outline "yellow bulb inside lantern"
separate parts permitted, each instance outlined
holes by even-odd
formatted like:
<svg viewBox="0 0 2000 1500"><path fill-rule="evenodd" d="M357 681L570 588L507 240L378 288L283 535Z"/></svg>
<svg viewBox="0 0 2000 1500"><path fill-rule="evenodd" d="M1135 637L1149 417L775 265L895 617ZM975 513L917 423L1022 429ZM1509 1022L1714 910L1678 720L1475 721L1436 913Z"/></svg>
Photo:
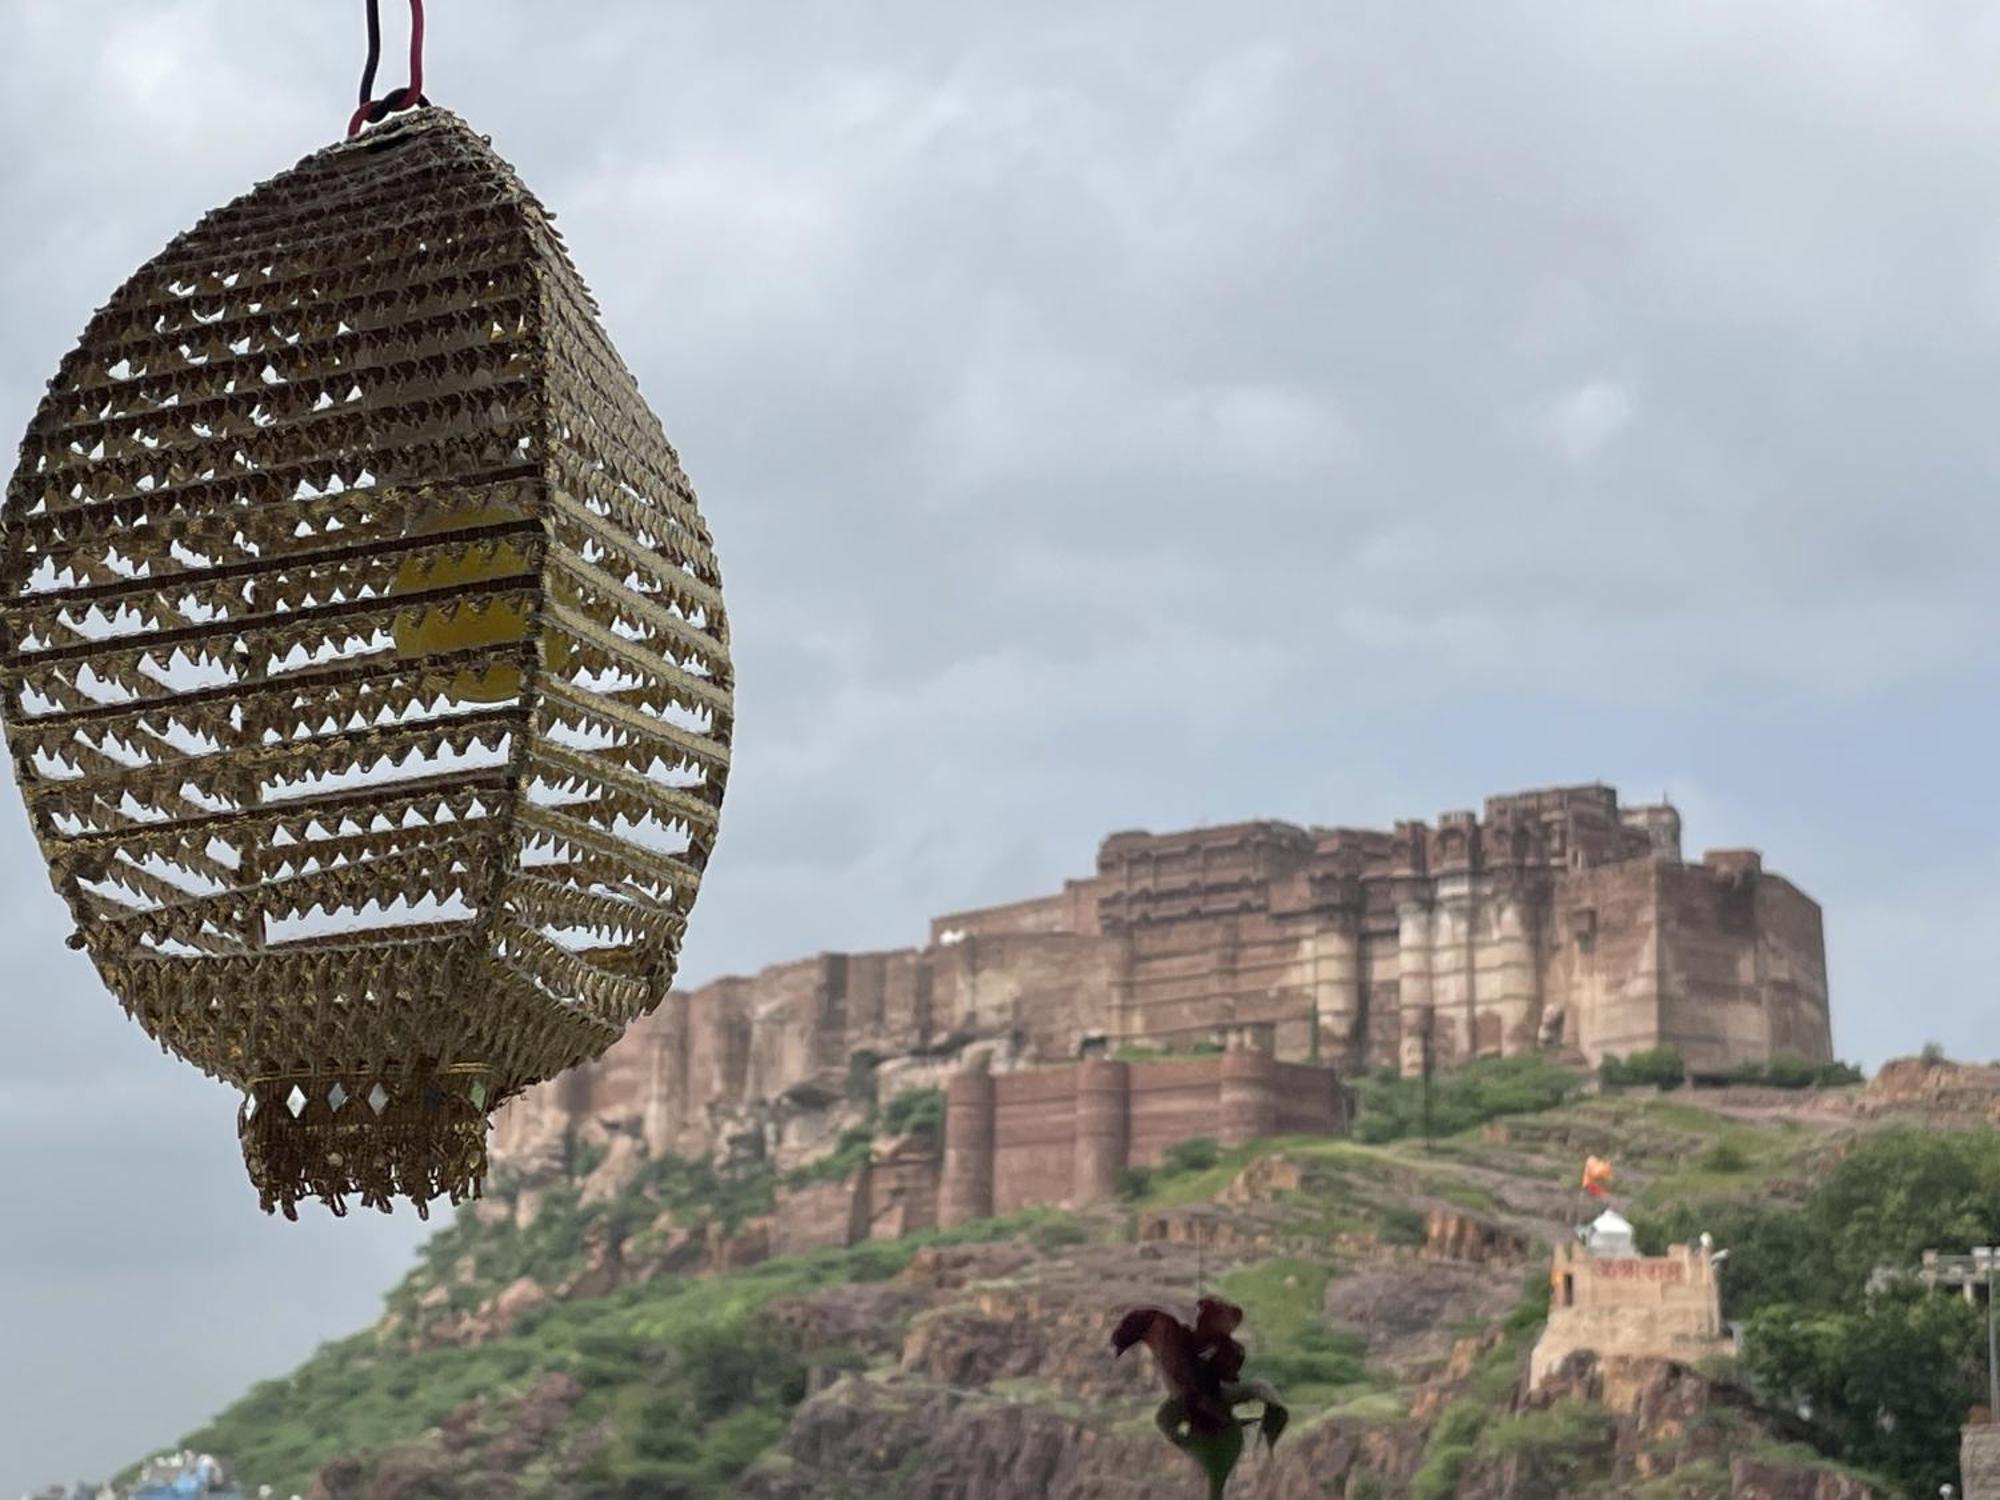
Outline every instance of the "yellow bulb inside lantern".
<svg viewBox="0 0 2000 1500"><path fill-rule="evenodd" d="M410 657L519 644L528 634L529 601L524 597L493 596L478 609L465 602L449 613L442 605L399 615L392 630L397 653ZM521 575L529 569L526 556L509 540L489 547L473 546L463 556L415 554L401 563L391 589L392 596L478 583ZM521 672L517 657L482 668L464 668L455 674L447 691L454 700L489 704L512 699L521 691ZM520 512L501 506L483 506L436 515L413 526L412 535L424 535L522 519Z"/></svg>

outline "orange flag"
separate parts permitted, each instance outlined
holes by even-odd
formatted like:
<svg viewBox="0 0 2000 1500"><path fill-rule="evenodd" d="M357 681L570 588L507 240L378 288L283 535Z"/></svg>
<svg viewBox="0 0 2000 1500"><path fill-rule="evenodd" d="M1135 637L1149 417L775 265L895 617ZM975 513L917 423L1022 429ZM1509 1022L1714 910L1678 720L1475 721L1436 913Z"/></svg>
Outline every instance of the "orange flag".
<svg viewBox="0 0 2000 1500"><path fill-rule="evenodd" d="M1606 1197L1615 1174L1612 1163L1605 1159L1590 1155L1584 1166L1581 1185L1584 1190L1595 1197Z"/></svg>

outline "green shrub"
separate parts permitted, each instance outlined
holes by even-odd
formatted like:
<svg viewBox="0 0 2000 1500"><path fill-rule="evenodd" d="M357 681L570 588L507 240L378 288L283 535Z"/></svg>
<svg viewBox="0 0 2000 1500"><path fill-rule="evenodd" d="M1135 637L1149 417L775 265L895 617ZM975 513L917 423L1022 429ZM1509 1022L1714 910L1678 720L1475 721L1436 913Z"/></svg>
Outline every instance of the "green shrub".
<svg viewBox="0 0 2000 1500"><path fill-rule="evenodd" d="M1553 1292L1547 1275L1536 1270L1523 1276L1521 1298L1501 1322L1502 1337L1480 1360L1467 1382L1465 1396L1446 1406L1429 1434L1423 1459L1411 1482L1411 1500L1454 1500L1463 1473L1476 1454L1490 1421L1506 1411L1521 1379L1524 1358L1546 1321Z"/></svg>
<svg viewBox="0 0 2000 1500"><path fill-rule="evenodd" d="M585 1242L586 1222L575 1187L566 1186L550 1190L542 1198L531 1226L499 1240L500 1265L495 1268L494 1279L504 1283L526 1276L544 1284L555 1284L580 1260Z"/></svg>
<svg viewBox="0 0 2000 1500"><path fill-rule="evenodd" d="M882 1112L881 1123L882 1133L893 1136L910 1135L926 1135L935 1140L942 1137L945 1115L945 1096L943 1090L934 1087L901 1090Z"/></svg>
<svg viewBox="0 0 2000 1500"><path fill-rule="evenodd" d="M179 1446L231 1455L248 1494L267 1483L279 1494L305 1493L317 1469L337 1456L371 1454L419 1439L455 1411L473 1404L489 1425L510 1420L516 1399L550 1373L567 1372L585 1388L567 1429L546 1439L549 1454L602 1450L590 1475L578 1475L577 1500L723 1499L744 1467L773 1442L806 1389L805 1368L788 1327L764 1312L767 1303L823 1286L887 1279L906 1266L922 1239L768 1261L741 1271L701 1278L663 1277L592 1299L541 1304L508 1335L481 1344L411 1351L381 1342L373 1330L324 1347L290 1376L260 1385ZM997 1233L1020 1233L1021 1222L995 1221Z"/></svg>
<svg viewBox="0 0 2000 1500"><path fill-rule="evenodd" d="M1537 1053L1502 1059L1477 1059L1433 1077L1431 1115L1436 1135L1449 1136L1469 1131L1493 1119L1554 1109L1577 1096L1586 1082L1581 1074ZM1400 1076L1394 1069L1383 1069L1356 1084L1353 1137L1367 1144L1384 1144L1421 1135L1424 1121L1422 1080Z"/></svg>
<svg viewBox="0 0 2000 1500"><path fill-rule="evenodd" d="M1116 1194L1124 1201L1136 1201L1144 1198L1151 1190L1154 1175L1152 1169L1141 1165L1127 1165L1119 1169L1116 1178Z"/></svg>
<svg viewBox="0 0 2000 1500"><path fill-rule="evenodd" d="M1751 1165L1748 1155L1735 1141L1720 1140L1708 1147L1698 1160L1698 1166L1705 1171L1721 1174L1738 1174L1748 1171Z"/></svg>
<svg viewBox="0 0 2000 1500"><path fill-rule="evenodd" d="M1270 1380L1283 1392L1303 1391L1315 1387L1344 1387L1361 1383L1367 1379L1365 1338L1351 1331L1330 1329L1319 1323L1308 1323L1299 1327L1284 1343L1258 1353L1252 1374Z"/></svg>
<svg viewBox="0 0 2000 1500"><path fill-rule="evenodd" d="M1462 1400L1445 1407L1428 1438L1423 1459L1411 1482L1411 1500L1452 1500L1456 1496L1461 1475L1472 1459L1488 1418L1487 1409L1475 1401Z"/></svg>
<svg viewBox="0 0 2000 1500"><path fill-rule="evenodd" d="M447 1287L447 1306L459 1309L477 1305L516 1279L527 1277L547 1287L562 1283L580 1269L585 1245L595 1233L615 1248L635 1241L661 1219L689 1227L714 1224L731 1233L745 1221L772 1211L776 1174L766 1162L750 1162L719 1167L708 1161L664 1155L643 1161L620 1192L584 1205L574 1181L542 1193L532 1223L520 1228L513 1219L484 1224L465 1209L422 1248L418 1265L386 1298L390 1312L414 1324L424 1321L418 1303L433 1287Z"/></svg>
<svg viewBox="0 0 2000 1500"><path fill-rule="evenodd" d="M774 1204L775 1171L766 1162L735 1163L719 1168L708 1160L665 1155L650 1159L627 1191L642 1196L669 1211L677 1222L689 1225L714 1222L733 1232L744 1220L770 1212Z"/></svg>
<svg viewBox="0 0 2000 1500"><path fill-rule="evenodd" d="M1553 1299L1553 1286L1549 1276L1536 1269L1525 1274L1521 1286L1521 1296L1502 1321L1502 1329L1509 1343L1518 1345L1537 1336L1547 1321Z"/></svg>
<svg viewBox="0 0 2000 1500"><path fill-rule="evenodd" d="M1796 1056L1781 1055L1771 1059L1764 1067L1764 1078L1768 1084L1781 1088L1801 1090L1813 1087L1820 1080L1820 1067Z"/></svg>
<svg viewBox="0 0 2000 1500"><path fill-rule="evenodd" d="M609 1390L609 1439L579 1475L589 1494L609 1500L651 1500L658 1496L723 1496L737 1477L782 1433L789 1410L805 1397L806 1373L789 1330L757 1313L696 1324L664 1343L636 1333L603 1333L590 1340L587 1358L576 1373L588 1388Z"/></svg>
<svg viewBox="0 0 2000 1500"><path fill-rule="evenodd" d="M869 1161L877 1136L922 1136L938 1143L943 1137L946 1104L943 1090L933 1087L900 1090L879 1113L872 1110L867 1119L843 1131L828 1154L786 1173L784 1183L794 1187L845 1180ZM855 1054L859 1059L869 1054Z"/></svg>
<svg viewBox="0 0 2000 1500"><path fill-rule="evenodd" d="M1377 1239L1384 1244L1417 1247L1428 1243L1428 1228L1426 1218L1422 1212L1404 1205L1397 1205L1382 1210L1378 1216Z"/></svg>
<svg viewBox="0 0 2000 1500"><path fill-rule="evenodd" d="M1214 1138L1197 1137L1171 1144L1164 1150L1161 1170L1164 1174L1173 1175L1205 1171L1217 1165L1221 1155L1219 1144Z"/></svg>
<svg viewBox="0 0 2000 1500"><path fill-rule="evenodd" d="M1050 1253L1063 1248L1089 1243L1091 1236L1090 1231L1082 1224L1070 1219L1062 1219L1035 1226L1030 1232L1029 1238L1042 1253Z"/></svg>
<svg viewBox="0 0 2000 1500"><path fill-rule="evenodd" d="M1352 1395L1352 1388L1368 1382L1365 1338L1353 1330L1329 1328L1325 1320L1325 1293L1333 1269L1327 1261L1301 1256L1278 1256L1232 1270L1217 1280L1219 1293L1245 1310L1242 1337L1248 1349L1247 1373L1274 1381L1299 1415Z"/></svg>
<svg viewBox="0 0 2000 1500"><path fill-rule="evenodd" d="M800 1186L845 1180L869 1160L873 1147L874 1131L872 1125L864 1123L849 1128L840 1135L833 1150L827 1155L790 1171L783 1179L788 1186Z"/></svg>
<svg viewBox="0 0 2000 1500"><path fill-rule="evenodd" d="M1865 1076L1859 1068L1844 1062L1814 1063L1793 1055L1781 1054L1765 1062L1747 1061L1731 1070L1727 1081L1732 1084L1756 1085L1794 1090L1847 1087L1863 1082Z"/></svg>
<svg viewBox="0 0 2000 1500"><path fill-rule="evenodd" d="M871 1241L852 1248L847 1254L846 1279L856 1283L877 1283L891 1279L901 1271L908 1262L910 1250L892 1241Z"/></svg>
<svg viewBox="0 0 2000 1500"><path fill-rule="evenodd" d="M1599 1075L1605 1087L1654 1087L1669 1091L1680 1087L1687 1081L1687 1070L1684 1058L1676 1048L1665 1046L1634 1053L1622 1060L1614 1055L1607 1055L1600 1064Z"/></svg>
<svg viewBox="0 0 2000 1500"><path fill-rule="evenodd" d="M1110 1060L1126 1062L1144 1062L1178 1058L1221 1055L1225 1049L1220 1043L1206 1040L1178 1046L1127 1045L1112 1049L1109 1054Z"/></svg>
<svg viewBox="0 0 2000 1500"><path fill-rule="evenodd" d="M1524 1412L1489 1427L1480 1439L1480 1452L1511 1461L1515 1483L1527 1494L1550 1494L1573 1489L1580 1480L1608 1473L1614 1456L1615 1420L1605 1408L1594 1402L1566 1400L1537 1411Z"/></svg>

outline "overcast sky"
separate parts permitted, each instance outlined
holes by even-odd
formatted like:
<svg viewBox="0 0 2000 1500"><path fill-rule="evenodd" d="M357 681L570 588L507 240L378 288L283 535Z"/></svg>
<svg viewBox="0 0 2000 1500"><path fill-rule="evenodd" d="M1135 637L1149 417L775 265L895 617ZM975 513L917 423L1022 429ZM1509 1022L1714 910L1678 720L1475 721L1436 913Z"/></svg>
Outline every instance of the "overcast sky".
<svg viewBox="0 0 2000 1500"><path fill-rule="evenodd" d="M1103 831L1261 816L1348 824L1430 816L1501 790L1595 778L1683 808L1690 847L1752 844L1826 906L1838 1048L1870 1064L1935 1038L1961 1054L2000 1055L1990 944L2000 922L2000 801L1993 796L2000 578L2000 10L1969 3L1213 3L1026 0L983 6L812 0L432 0L431 97L473 119L551 207L701 493L723 556L741 684L737 769L683 972L691 981L817 950L911 943L932 912L1041 891L1087 869ZM152 1049L61 941L66 925L10 792L0 822L0 1491L109 1471L371 1316L419 1234L413 1219L267 1222L240 1173L230 1095ZM10 79L0 98L0 435L14 434L93 307L193 219L337 135L359 70L359 4L192 0L0 0Z"/></svg>

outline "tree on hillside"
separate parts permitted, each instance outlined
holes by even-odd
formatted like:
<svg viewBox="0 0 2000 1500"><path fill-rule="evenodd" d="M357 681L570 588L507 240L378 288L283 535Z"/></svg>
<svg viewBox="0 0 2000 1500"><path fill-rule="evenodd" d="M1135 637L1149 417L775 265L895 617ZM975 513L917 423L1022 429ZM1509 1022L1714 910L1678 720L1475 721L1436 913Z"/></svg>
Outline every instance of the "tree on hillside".
<svg viewBox="0 0 2000 1500"><path fill-rule="evenodd" d="M1815 1227L1825 1236L1840 1284L1848 1293L1860 1293L1878 1267L1913 1267L1926 1249L1965 1252L1974 1246L2000 1242L2000 1151L1991 1132L1933 1132L1905 1130L1874 1138L1844 1159L1810 1200Z"/></svg>
<svg viewBox="0 0 2000 1500"><path fill-rule="evenodd" d="M1917 1495L1937 1494L1943 1484L1957 1482L1957 1436L1984 1377L1984 1316L1958 1298L1931 1294L1916 1284L1904 1282L1867 1297L1843 1311L1779 1303L1756 1313L1745 1332L1745 1363L1766 1392L1798 1407L1835 1439L1846 1462L1901 1482Z"/></svg>
<svg viewBox="0 0 2000 1500"><path fill-rule="evenodd" d="M1640 1219L1641 1246L1653 1251L1670 1240L1689 1241L1705 1229L1732 1252L1723 1280L1726 1315L1744 1322L1744 1365L1757 1384L1778 1404L1805 1412L1844 1460L1884 1475L1914 1495L1931 1495L1954 1478L1958 1429L1984 1389L1984 1319L1959 1299L1928 1292L1911 1279L1873 1285L1877 1271L1913 1271L1926 1249L1963 1253L1975 1245L2000 1242L2000 1153L1993 1133L1899 1130L1866 1139L1798 1206L1736 1200L1690 1205Z"/></svg>

